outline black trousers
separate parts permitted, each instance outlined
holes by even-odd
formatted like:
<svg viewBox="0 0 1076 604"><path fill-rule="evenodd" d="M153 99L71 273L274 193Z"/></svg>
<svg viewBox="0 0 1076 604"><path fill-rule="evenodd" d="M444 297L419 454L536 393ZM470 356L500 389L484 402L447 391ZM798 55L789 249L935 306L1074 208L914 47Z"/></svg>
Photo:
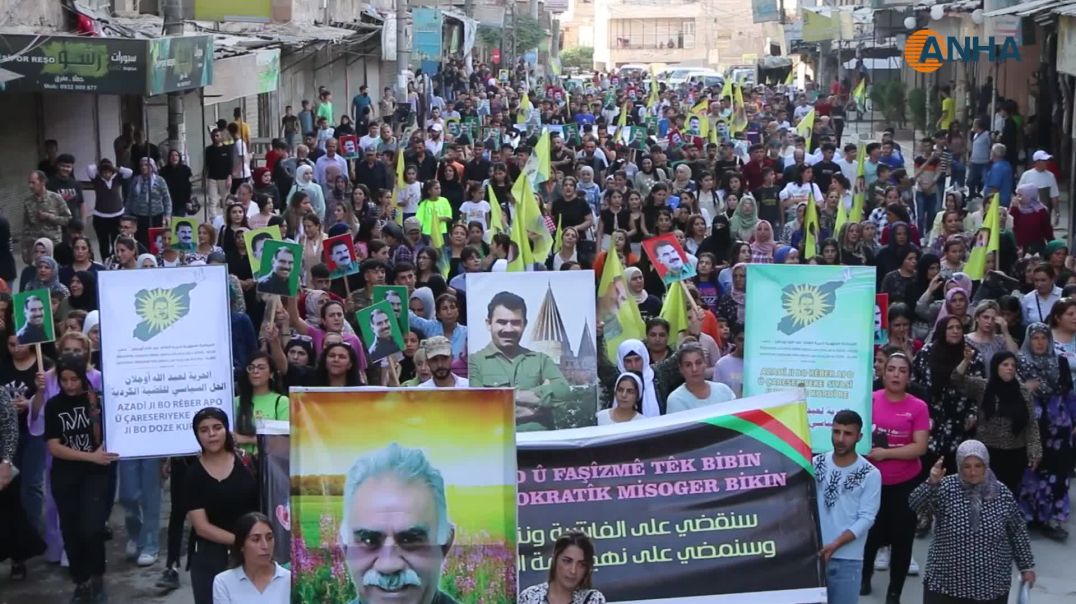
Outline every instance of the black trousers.
<svg viewBox="0 0 1076 604"><path fill-rule="evenodd" d="M1015 498L1019 498L1021 485L1023 476L1028 467L1026 448L1014 449L998 449L987 446L990 457L990 468L995 474L998 480L1008 488Z"/></svg>
<svg viewBox="0 0 1076 604"><path fill-rule="evenodd" d="M187 508L182 498L186 472L192 457L174 457L169 460L170 465L171 487L170 493L171 503L167 537L167 554L166 567L179 566L181 555Z"/></svg>
<svg viewBox="0 0 1076 604"><path fill-rule="evenodd" d="M908 500L911 493L920 481L915 479L902 483L882 486L879 510L875 521L868 534L864 555L863 582L868 584L874 571L875 558L879 547L890 545L890 580L886 595L900 597L911 561L912 549L916 526L916 515L909 505Z"/></svg>
<svg viewBox="0 0 1076 604"><path fill-rule="evenodd" d="M153 216L137 216L138 226L138 231L136 235L137 241L143 245L148 250L150 246L149 241L149 229L159 227L163 225L163 215L157 215Z"/></svg>
<svg viewBox="0 0 1076 604"><path fill-rule="evenodd" d="M92 224L97 237L101 255L99 260L103 261L111 256L113 252L112 248L115 240L120 235L120 223L121 217L104 218L106 217L92 216Z"/></svg>
<svg viewBox="0 0 1076 604"><path fill-rule="evenodd" d="M73 470L67 468L53 469L51 477L51 488L57 508L64 545L68 557L71 576L78 585L96 576L102 576L105 571L105 555L104 524L100 521L104 514L108 475L97 467Z"/></svg>
<svg viewBox="0 0 1076 604"><path fill-rule="evenodd" d="M975 600L967 598L959 598L946 595L931 591L924 586L924 591L923 604L1006 604L1008 600L1008 593L999 597L987 600Z"/></svg>
<svg viewBox="0 0 1076 604"><path fill-rule="evenodd" d="M198 539L191 549L191 553L188 561L190 572L191 585L195 604L213 604L213 581L215 576L229 567L228 551L224 545L213 543Z"/></svg>

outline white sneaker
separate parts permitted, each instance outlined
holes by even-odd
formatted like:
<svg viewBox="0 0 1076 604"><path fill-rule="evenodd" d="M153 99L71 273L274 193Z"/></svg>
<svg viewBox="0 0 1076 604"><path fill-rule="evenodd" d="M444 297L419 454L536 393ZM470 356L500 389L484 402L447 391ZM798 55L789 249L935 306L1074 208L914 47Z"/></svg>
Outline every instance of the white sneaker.
<svg viewBox="0 0 1076 604"><path fill-rule="evenodd" d="M880 548L877 553L874 565L874 569L877 571L885 571L889 570L890 564L890 550L887 546L886 548Z"/></svg>
<svg viewBox="0 0 1076 604"><path fill-rule="evenodd" d="M146 567L154 565L158 560L158 554L141 553L137 558L137 565L140 567Z"/></svg>
<svg viewBox="0 0 1076 604"><path fill-rule="evenodd" d="M920 568L916 561L912 558L910 562L908 573L909 576L918 576L920 573Z"/></svg>
<svg viewBox="0 0 1076 604"><path fill-rule="evenodd" d="M125 554L128 559L133 560L138 557L139 550L138 546L136 542L129 539L126 544L125 550Z"/></svg>

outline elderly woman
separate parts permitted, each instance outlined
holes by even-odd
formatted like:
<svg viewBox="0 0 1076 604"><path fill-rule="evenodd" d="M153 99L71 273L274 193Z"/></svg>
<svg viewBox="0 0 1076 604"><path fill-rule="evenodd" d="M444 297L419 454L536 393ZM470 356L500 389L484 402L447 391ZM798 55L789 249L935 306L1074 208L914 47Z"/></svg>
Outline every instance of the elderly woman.
<svg viewBox="0 0 1076 604"><path fill-rule="evenodd" d="M966 440L959 446L956 456L958 474L946 476L941 459L932 467L928 480L916 488L909 497L909 505L917 511L932 513L936 519L934 538L931 544L924 579L924 604L946 604L969 603L1002 604L1007 603L1011 582L1011 571L1014 561L1021 574L1022 580L1032 586L1035 582L1034 561L1025 524L1012 493L997 478L989 467L990 455L985 444L976 440Z"/></svg>
<svg viewBox="0 0 1076 604"><path fill-rule="evenodd" d="M593 543L584 533L572 531L558 538L554 545L548 581L528 587L521 592L518 600L519 604L604 604L606 600L602 593L590 587L595 560Z"/></svg>

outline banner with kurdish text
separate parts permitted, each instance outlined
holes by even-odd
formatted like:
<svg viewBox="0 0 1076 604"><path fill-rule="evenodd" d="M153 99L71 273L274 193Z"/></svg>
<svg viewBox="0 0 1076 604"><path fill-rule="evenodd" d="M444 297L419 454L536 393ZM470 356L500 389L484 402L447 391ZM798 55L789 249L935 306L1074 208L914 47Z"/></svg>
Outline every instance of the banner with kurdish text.
<svg viewBox="0 0 1076 604"><path fill-rule="evenodd" d="M435 594L434 601L464 604L510 604L516 602L516 471L513 391L509 389L364 389L294 388L290 390L291 454L292 603L299 604L339 604L381 601L389 591L398 595Z"/></svg>
<svg viewBox="0 0 1076 604"><path fill-rule="evenodd" d="M854 410L862 416L865 426L871 426L876 273L873 267L819 266L749 264L747 271L745 349L743 383L745 396L792 389L804 389L814 452L831 450L830 430L833 414L844 409ZM870 439L862 439L856 448L862 455L870 452Z"/></svg>
<svg viewBox="0 0 1076 604"><path fill-rule="evenodd" d="M806 412L801 393L784 391L630 423L517 435L520 588L547 581L553 546L559 536L570 530L583 530L594 540L596 553L592 584L611 602L722 603L792 604L825 601L826 595L817 552L821 549Z"/></svg>
<svg viewBox="0 0 1076 604"><path fill-rule="evenodd" d="M191 425L194 414L206 407L219 407L233 419L233 368L227 273L225 265L132 270L102 271L98 274L105 438L108 450L124 457L152 457L189 455L200 450Z"/></svg>

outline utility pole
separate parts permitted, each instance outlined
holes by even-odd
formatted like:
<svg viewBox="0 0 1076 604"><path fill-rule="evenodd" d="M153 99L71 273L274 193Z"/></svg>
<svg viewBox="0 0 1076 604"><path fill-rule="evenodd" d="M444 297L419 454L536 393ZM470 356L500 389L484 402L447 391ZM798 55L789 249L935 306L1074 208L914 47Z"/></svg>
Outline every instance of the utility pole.
<svg viewBox="0 0 1076 604"><path fill-rule="evenodd" d="M175 149L179 151L182 157L186 155L186 133L184 115L183 93L177 92L170 92L167 99L168 113L168 124L167 129L169 149ZM182 0L163 0L163 14L164 34L169 35L182 35L184 31L184 26L182 10ZM212 60L208 56L205 60Z"/></svg>
<svg viewBox="0 0 1076 604"><path fill-rule="evenodd" d="M396 58L398 74L397 86L398 90L398 102L406 102L407 96L407 81L404 71L409 68L410 56L410 46L406 39L406 29L405 24L408 14L407 8L408 6L407 0L396 0Z"/></svg>

